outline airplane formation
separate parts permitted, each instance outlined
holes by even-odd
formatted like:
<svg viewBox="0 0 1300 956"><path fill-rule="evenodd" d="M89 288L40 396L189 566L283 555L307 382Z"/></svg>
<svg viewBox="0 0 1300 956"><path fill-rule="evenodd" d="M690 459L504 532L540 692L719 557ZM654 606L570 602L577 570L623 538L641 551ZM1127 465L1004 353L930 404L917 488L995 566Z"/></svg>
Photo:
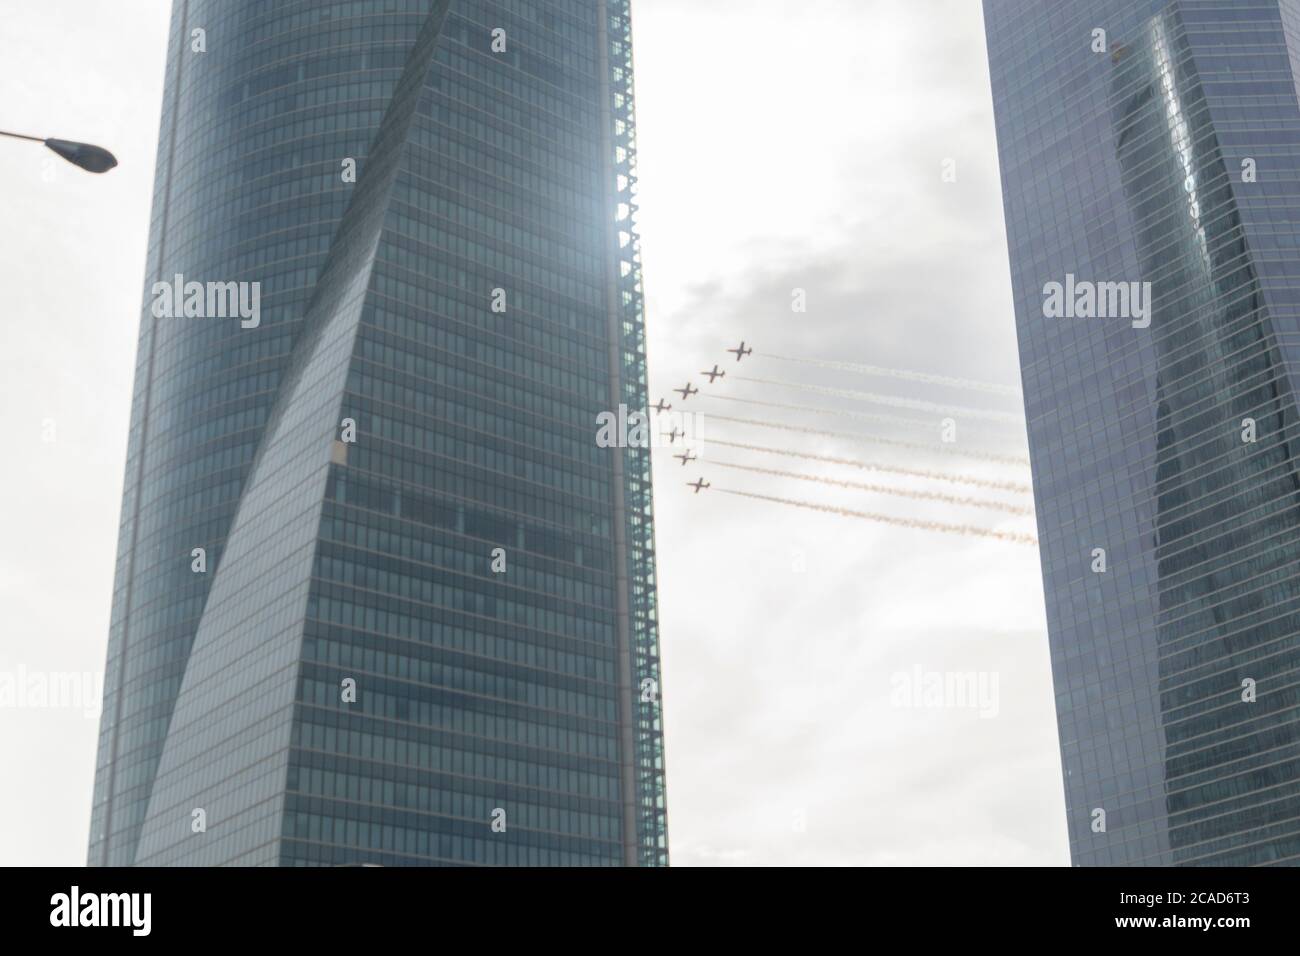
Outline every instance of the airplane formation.
<svg viewBox="0 0 1300 956"><path fill-rule="evenodd" d="M832 504L800 500L733 488L724 484L713 495L731 495L899 526L963 536L990 538L1018 544L1036 544L1033 534L995 527L844 508ZM785 479L796 479L880 495L943 503L956 507L985 509L1020 515L1032 514L1032 510L1023 504L903 486L848 481L827 475L809 475L709 457L710 468L733 469ZM778 448L714 439L718 444L737 449L783 455L924 480L968 485L1007 493L1030 494L1028 483L996 480L970 474L831 456L792 448ZM1018 396L1016 389L1000 384L848 362L793 357L764 352L764 359L814 365L842 372L915 381L939 387ZM875 393L745 377L742 372L740 382L810 390L852 399L990 421L1019 420L1009 413L957 404L940 405ZM932 445L879 434L848 433L773 421L756 421L717 414L716 419L849 440L861 444L884 445L930 452ZM922 420L828 408L820 408L709 393L705 399L727 399L801 412L846 416L896 424L928 424ZM965 457L1025 468L1027 459L967 445L958 448L933 446L933 453ZM684 467L702 459L691 450L689 433L674 427L666 433L670 445L684 438L682 453L672 455ZM699 372L711 387L729 374L715 361L710 369ZM739 363L755 352L743 339L735 348L724 349ZM702 391L690 380L674 390L684 402ZM702 475L685 483L696 495L714 486ZM674 408L663 398L649 408L662 414Z"/></svg>
<svg viewBox="0 0 1300 956"><path fill-rule="evenodd" d="M745 357L753 353L752 347L747 347L743 338L737 347L724 350L736 356L736 361L739 362ZM726 377L726 373L716 362L711 369L700 373L708 378L710 384L714 384L717 379ZM700 392L689 380L684 386L673 390L682 396L683 401ZM695 482L687 482L688 487L694 488L696 494L712 486L701 477ZM681 461L683 467L698 458L688 449L682 454L672 456ZM662 397L652 408L661 414L671 409L672 405L667 403ZM674 427L668 434L670 444L676 441L677 437L684 437L684 433L679 431Z"/></svg>

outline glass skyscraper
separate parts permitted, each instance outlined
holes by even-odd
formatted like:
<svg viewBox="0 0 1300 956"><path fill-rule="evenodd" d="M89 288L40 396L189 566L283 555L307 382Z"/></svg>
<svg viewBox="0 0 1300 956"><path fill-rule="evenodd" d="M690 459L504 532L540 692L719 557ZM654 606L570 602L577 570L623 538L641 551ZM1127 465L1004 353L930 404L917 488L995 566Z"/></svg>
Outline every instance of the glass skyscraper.
<svg viewBox="0 0 1300 956"><path fill-rule="evenodd" d="M1300 865L1300 437L1296 401L1300 356L1300 0L985 0L984 9L1040 540L1072 859L1079 865ZM1049 317L1045 304L1052 282L1081 290L1071 318Z"/></svg>
<svg viewBox="0 0 1300 956"><path fill-rule="evenodd" d="M596 447L598 414L647 407L636 195L630 0L174 0L88 854L91 865L667 865L666 823L649 449ZM258 308L254 318L212 309L214 284L229 284ZM168 283L186 307L158 309Z"/></svg>

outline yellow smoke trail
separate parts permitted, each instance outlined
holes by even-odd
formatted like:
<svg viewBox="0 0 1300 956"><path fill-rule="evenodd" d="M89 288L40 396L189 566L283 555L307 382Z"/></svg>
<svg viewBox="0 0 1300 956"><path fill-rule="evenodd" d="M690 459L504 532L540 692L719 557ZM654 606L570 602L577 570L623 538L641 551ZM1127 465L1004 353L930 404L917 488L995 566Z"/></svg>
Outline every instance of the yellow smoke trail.
<svg viewBox="0 0 1300 956"><path fill-rule="evenodd" d="M964 457L996 463L1023 466L1029 465L1028 460L1022 457L1000 455L939 444L930 445L861 434L811 428L803 426L705 413L706 418L770 428L844 439L861 444L880 444Z"/></svg>
<svg viewBox="0 0 1300 956"><path fill-rule="evenodd" d="M955 525L937 522L903 518L880 514L856 511L843 508L725 488L715 488L719 493L778 503L838 515L859 518L902 527L975 537L986 537L1012 543L1036 546L1038 542L1034 536L1022 533L1000 531L993 529L967 525Z"/></svg>
<svg viewBox="0 0 1300 956"><path fill-rule="evenodd" d="M1015 482L998 481L888 465L789 450L779 449L707 438L707 444L716 445L792 457L802 458L854 467L861 469L899 474L928 479L1018 493L1029 493L1032 489L1027 485Z"/></svg>
<svg viewBox="0 0 1300 956"><path fill-rule="evenodd" d="M1010 413L960 406L942 405L919 400L893 397L850 389L842 389L801 383L783 382L737 375L737 381L810 391L820 394L857 399L891 406L954 416L959 415L1017 426L1024 421L1021 416Z"/></svg>
<svg viewBox="0 0 1300 956"><path fill-rule="evenodd" d="M926 492L843 480L721 461L710 458L704 458L709 466L727 468L818 483L850 489L867 491L919 500L928 500L963 506L983 508L1020 516L1033 515L1033 508L989 500L949 495L936 492Z"/></svg>
<svg viewBox="0 0 1300 956"><path fill-rule="evenodd" d="M1015 397L1020 397L1021 391L1015 387L967 379L839 361L799 358L768 353L756 353L756 357L769 358L787 362L805 364L826 368L856 372L866 375L895 378Z"/></svg>

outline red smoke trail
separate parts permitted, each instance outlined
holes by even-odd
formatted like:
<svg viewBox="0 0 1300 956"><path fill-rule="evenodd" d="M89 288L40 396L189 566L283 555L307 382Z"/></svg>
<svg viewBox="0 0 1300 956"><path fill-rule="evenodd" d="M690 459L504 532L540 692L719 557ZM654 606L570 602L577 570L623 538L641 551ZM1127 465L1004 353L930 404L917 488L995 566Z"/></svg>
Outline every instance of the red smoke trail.
<svg viewBox="0 0 1300 956"><path fill-rule="evenodd" d="M983 508L1020 516L1033 515L1033 509L1023 506L988 500L949 495L936 492L927 492L841 480L721 461L714 459L701 459L712 467L720 467L820 483L844 488L898 496L918 500L928 500L963 506Z"/></svg>

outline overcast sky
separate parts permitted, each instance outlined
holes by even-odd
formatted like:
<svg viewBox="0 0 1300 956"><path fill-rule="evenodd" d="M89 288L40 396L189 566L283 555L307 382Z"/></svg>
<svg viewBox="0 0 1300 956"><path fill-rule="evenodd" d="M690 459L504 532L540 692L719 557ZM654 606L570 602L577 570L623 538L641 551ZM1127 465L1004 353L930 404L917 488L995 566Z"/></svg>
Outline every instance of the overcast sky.
<svg viewBox="0 0 1300 956"><path fill-rule="evenodd" d="M708 444L690 469L657 452L656 491L670 835L673 864L1068 864L1063 801L1037 551L1033 546L919 530L717 493L724 488L877 514L1033 533L1032 519L732 469L716 461L921 491L1026 502L1022 497ZM641 193L652 398L719 361L732 371L710 394L869 413L910 414L895 407L735 379L737 375L881 394L897 399L1021 412L1018 400L779 361L761 353L858 363L1017 386L1019 379L980 4L975 0L634 0ZM0 638L0 673L94 673L103 671L169 7L167 0L0 0L0 70L5 80L0 129L99 142L118 154L120 168L96 178L60 162L38 146L0 138L0 288L5 298L0 388L10 440L0 484L7 505L0 568L6 626ZM0 792L0 864L80 864L85 860L98 714L92 708L0 706L0 750L8 783ZM1027 480L1027 469L714 420L700 426L706 438L1004 480ZM686 407L791 426L886 434L869 423L699 397ZM985 695L971 707L949 695L936 707L901 707L898 689L917 673L976 678ZM957 447L1023 455L1023 426L981 428L961 417ZM757 351L740 366L722 351L744 337ZM683 484L703 473L715 487L696 497ZM806 291L807 312L791 311L794 288Z"/></svg>

